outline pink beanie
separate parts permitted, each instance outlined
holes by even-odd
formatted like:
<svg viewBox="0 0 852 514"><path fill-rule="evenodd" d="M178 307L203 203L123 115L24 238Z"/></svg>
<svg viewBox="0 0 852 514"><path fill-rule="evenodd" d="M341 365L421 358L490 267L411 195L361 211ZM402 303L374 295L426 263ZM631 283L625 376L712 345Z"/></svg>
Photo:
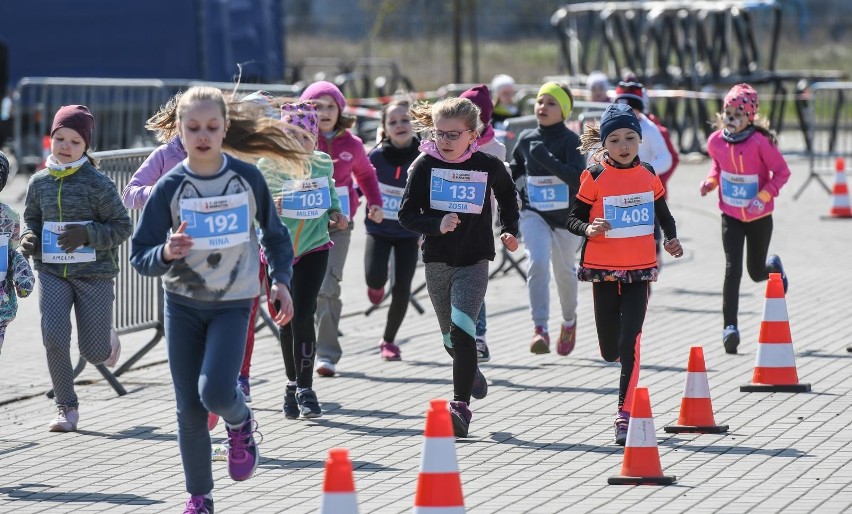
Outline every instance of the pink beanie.
<svg viewBox="0 0 852 514"><path fill-rule="evenodd" d="M52 136L59 128L69 128L77 132L84 141L87 149L91 146L91 139L94 126L94 117L86 106L80 105L67 105L60 108L55 115L52 126L50 135Z"/></svg>
<svg viewBox="0 0 852 514"><path fill-rule="evenodd" d="M758 110L758 98L756 90L750 85L746 83L740 83L731 88L725 97L723 103L724 108L732 107L737 110L744 113L748 118L750 122L753 122Z"/></svg>
<svg viewBox="0 0 852 514"><path fill-rule="evenodd" d="M338 87L332 83L327 81L319 81L313 83L304 90L300 97L300 100L315 100L324 95L328 95L332 97L336 103L341 113L345 110L346 105L346 101L344 96Z"/></svg>
<svg viewBox="0 0 852 514"><path fill-rule="evenodd" d="M483 125L486 127L490 124L493 111L493 105L491 97L487 87L482 83L467 90L460 95L461 98L466 98L475 104L480 110L480 119Z"/></svg>
<svg viewBox="0 0 852 514"><path fill-rule="evenodd" d="M307 102L283 104L281 108L281 119L285 124L299 128L308 132L316 138L318 135L318 117L316 109L313 105Z"/></svg>

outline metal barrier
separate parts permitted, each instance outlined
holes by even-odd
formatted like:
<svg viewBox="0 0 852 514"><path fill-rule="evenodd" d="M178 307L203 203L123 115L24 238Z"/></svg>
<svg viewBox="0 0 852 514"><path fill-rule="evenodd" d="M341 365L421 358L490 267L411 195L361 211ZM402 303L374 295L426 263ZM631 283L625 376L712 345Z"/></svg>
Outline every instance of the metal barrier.
<svg viewBox="0 0 852 514"><path fill-rule="evenodd" d="M834 162L837 158L852 159L852 82L819 82L811 85L807 90L806 99L803 103L807 121L806 132L806 148L809 159L809 176L794 196L794 200L800 196L811 181L817 181L829 194L833 191L822 177L835 173Z"/></svg>

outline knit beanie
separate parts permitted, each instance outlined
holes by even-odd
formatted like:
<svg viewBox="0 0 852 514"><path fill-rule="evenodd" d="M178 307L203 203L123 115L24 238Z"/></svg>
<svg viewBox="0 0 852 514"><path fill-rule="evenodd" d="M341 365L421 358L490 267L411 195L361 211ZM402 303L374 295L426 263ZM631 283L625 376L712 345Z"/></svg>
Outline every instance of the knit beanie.
<svg viewBox="0 0 852 514"><path fill-rule="evenodd" d="M602 142L615 130L625 128L633 130L638 134L641 139L642 135L641 127L639 121L630 106L618 103L614 103L607 106L600 119L600 133Z"/></svg>
<svg viewBox="0 0 852 514"><path fill-rule="evenodd" d="M616 96L615 103L625 103L633 108L643 112L645 107L644 96L644 85L638 82L619 82L615 88Z"/></svg>
<svg viewBox="0 0 852 514"><path fill-rule="evenodd" d="M75 131L81 136L85 143L87 150L91 145L91 139L94 126L94 117L86 106L78 105L68 105L60 108L57 112L54 118L50 134L52 136L60 128L69 128Z"/></svg>
<svg viewBox="0 0 852 514"><path fill-rule="evenodd" d="M587 80L587 87L590 89L598 85L606 89L608 89L610 85L608 77L602 72L598 71L593 71L588 75Z"/></svg>
<svg viewBox="0 0 852 514"><path fill-rule="evenodd" d="M9 162L7 156L0 150L0 192L4 189L9 176L10 168Z"/></svg>
<svg viewBox="0 0 852 514"><path fill-rule="evenodd" d="M487 86L482 83L467 90L460 95L461 98L466 98L475 104L480 110L480 120L484 126L488 126L491 121L493 109L492 99Z"/></svg>
<svg viewBox="0 0 852 514"><path fill-rule="evenodd" d="M758 110L758 98L756 90L750 85L746 83L741 83L732 87L725 97L723 103L724 108L731 107L745 114L748 118L750 122L753 122Z"/></svg>
<svg viewBox="0 0 852 514"><path fill-rule="evenodd" d="M339 109L341 114L344 112L346 105L346 101L344 96L338 87L332 83L327 81L319 81L313 83L304 90L300 96L300 100L315 100L325 95L329 95L333 98Z"/></svg>
<svg viewBox="0 0 852 514"><path fill-rule="evenodd" d="M515 80L511 76L504 74L497 74L492 80L490 90L493 91L495 97L499 97L502 92L506 89L511 88L515 86Z"/></svg>
<svg viewBox="0 0 852 514"><path fill-rule="evenodd" d="M315 138L318 137L318 115L315 106L307 102L283 104L281 108L281 120L286 124L300 129L312 134Z"/></svg>

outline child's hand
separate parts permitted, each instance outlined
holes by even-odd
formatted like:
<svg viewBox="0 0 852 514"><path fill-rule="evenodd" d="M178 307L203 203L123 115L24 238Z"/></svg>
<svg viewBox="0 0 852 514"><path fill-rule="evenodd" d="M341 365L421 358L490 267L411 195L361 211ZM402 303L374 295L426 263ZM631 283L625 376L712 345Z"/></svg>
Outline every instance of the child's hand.
<svg viewBox="0 0 852 514"><path fill-rule="evenodd" d="M709 180L705 180L700 183L700 192L701 196L704 196L715 189L717 185L715 181Z"/></svg>
<svg viewBox="0 0 852 514"><path fill-rule="evenodd" d="M72 253L78 248L88 243L88 233L85 225L75 224L70 224L65 227L65 231L58 237L57 242L61 249L67 253Z"/></svg>
<svg viewBox="0 0 852 514"><path fill-rule="evenodd" d="M163 249L163 257L164 261L169 262L173 260L185 258L193 245L193 241L191 236L184 233L187 225L187 221L182 221L177 231L170 235Z"/></svg>
<svg viewBox="0 0 852 514"><path fill-rule="evenodd" d="M275 323L279 326L285 326L290 322L293 316L293 305L289 290L286 285L274 283L270 290L270 294L274 303L276 303L278 309L274 319Z"/></svg>
<svg viewBox="0 0 852 514"><path fill-rule="evenodd" d="M346 230L348 226L348 221L347 217L337 210L329 214L330 221L329 222L329 226L335 228L339 230Z"/></svg>
<svg viewBox="0 0 852 514"><path fill-rule="evenodd" d="M676 258L679 258L683 256L683 251L682 247L677 238L674 238L669 240L664 243L664 249L671 255Z"/></svg>
<svg viewBox="0 0 852 514"><path fill-rule="evenodd" d="M501 241L505 248L512 252L516 251L519 245L516 237L511 234L507 233L503 233L500 237Z"/></svg>
<svg viewBox="0 0 852 514"><path fill-rule="evenodd" d="M370 219L376 223L381 223L383 220L383 210L381 206L377 205L373 205L369 207L368 216Z"/></svg>
<svg viewBox="0 0 852 514"><path fill-rule="evenodd" d="M756 216L762 214L766 205L758 198L753 198L746 209L747 214L751 216Z"/></svg>
<svg viewBox="0 0 852 514"><path fill-rule="evenodd" d="M456 227L460 224L460 219L456 213L449 213L444 216L441 221L440 228L440 232L443 234L454 231Z"/></svg>
<svg viewBox="0 0 852 514"><path fill-rule="evenodd" d="M592 238L602 235L607 231L611 229L611 225L606 219L602 218L596 218L586 229L586 233L587 237Z"/></svg>
<svg viewBox="0 0 852 514"><path fill-rule="evenodd" d="M21 238L20 245L21 253L26 257L30 257L35 254L38 246L39 241L38 236L34 233L27 233Z"/></svg>

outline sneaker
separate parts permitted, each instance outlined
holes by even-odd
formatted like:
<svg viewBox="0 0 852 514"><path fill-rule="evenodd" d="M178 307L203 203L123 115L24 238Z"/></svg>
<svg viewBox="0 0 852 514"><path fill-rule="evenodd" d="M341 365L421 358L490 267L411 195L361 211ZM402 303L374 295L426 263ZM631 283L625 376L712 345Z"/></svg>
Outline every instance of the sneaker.
<svg viewBox="0 0 852 514"><path fill-rule="evenodd" d="M476 399L481 399L485 398L488 392L488 384L486 379L478 367L475 375L471 392L471 396Z"/></svg>
<svg viewBox="0 0 852 514"><path fill-rule="evenodd" d="M216 462L223 461L227 461L228 451L228 447L226 440L223 444L216 444L212 446L211 451L211 461Z"/></svg>
<svg viewBox="0 0 852 514"><path fill-rule="evenodd" d="M766 263L766 267L769 272L775 272L781 274L785 294L787 293L788 287L788 279L783 267L780 257L777 255L771 254L767 259Z"/></svg>
<svg viewBox="0 0 852 514"><path fill-rule="evenodd" d="M626 443L629 424L630 414L624 410L619 410L614 423L615 431L615 443L623 447Z"/></svg>
<svg viewBox="0 0 852 514"><path fill-rule="evenodd" d="M387 361L401 361L401 351L399 347L392 342L387 342L383 340L380 343L380 352L381 358Z"/></svg>
<svg viewBox="0 0 852 514"><path fill-rule="evenodd" d="M187 501L185 507L184 514L214 514L213 500L202 495L193 495Z"/></svg>
<svg viewBox="0 0 852 514"><path fill-rule="evenodd" d="M257 423L254 418L253 412L249 409L249 417L239 428L231 428L226 425L226 430L228 437L228 469L230 477L235 481L244 481L251 477L256 469L259 461L259 451L253 435L257 428Z"/></svg>
<svg viewBox="0 0 852 514"><path fill-rule="evenodd" d="M57 416L49 425L49 432L71 432L76 431L79 420L79 413L77 408L63 406L59 406Z"/></svg>
<svg viewBox="0 0 852 514"><path fill-rule="evenodd" d="M530 345L530 352L536 354L543 354L550 353L549 345L550 343L549 336L546 330L546 328L537 326L535 329L535 334Z"/></svg>
<svg viewBox="0 0 852 514"><path fill-rule="evenodd" d="M237 386L242 392L245 398L245 401L248 403L252 401L252 398L250 392L250 378L246 376L239 376L237 380Z"/></svg>
<svg viewBox="0 0 852 514"><path fill-rule="evenodd" d="M476 344L477 358L479 363L484 363L490 361L490 352L486 342L485 334L476 336L475 343Z"/></svg>
<svg viewBox="0 0 852 514"><path fill-rule="evenodd" d="M379 305L384 298L385 292L384 288L375 289L371 288L367 288L367 293L369 300L373 305Z"/></svg>
<svg viewBox="0 0 852 514"><path fill-rule="evenodd" d="M296 398L301 416L302 417L308 419L321 417L322 413L316 394L313 389L308 388L296 391Z"/></svg>
<svg viewBox="0 0 852 514"><path fill-rule="evenodd" d="M293 385L287 385L285 388L285 396L283 410L286 419L298 419L300 414L299 406L296 399L297 386Z"/></svg>
<svg viewBox="0 0 852 514"><path fill-rule="evenodd" d="M209 412L208 417L208 429L209 431L213 431L218 424L220 418L218 414L211 412Z"/></svg>
<svg viewBox="0 0 852 514"><path fill-rule="evenodd" d="M459 401L451 401L449 404L449 410L451 418L455 437L464 438L468 436L470 422L472 418L472 414L468 407L467 403Z"/></svg>
<svg viewBox="0 0 852 514"><path fill-rule="evenodd" d="M120 357L121 351L121 343L115 329L111 329L110 334L110 338L111 352L109 356L103 363L106 366L112 368L116 365Z"/></svg>
<svg viewBox="0 0 852 514"><path fill-rule="evenodd" d="M321 376L326 377L333 377L336 371L335 366L332 362L326 359L318 359L316 367L316 373Z"/></svg>
<svg viewBox="0 0 852 514"><path fill-rule="evenodd" d="M737 354L737 348L740 342L740 336L737 327L733 325L729 325L724 328L723 333L723 343L726 353L731 354Z"/></svg>
<svg viewBox="0 0 852 514"><path fill-rule="evenodd" d="M556 350L559 355L566 356L572 352L575 346L576 340L576 323L570 327L566 327L563 323L561 327L560 334L557 344Z"/></svg>

